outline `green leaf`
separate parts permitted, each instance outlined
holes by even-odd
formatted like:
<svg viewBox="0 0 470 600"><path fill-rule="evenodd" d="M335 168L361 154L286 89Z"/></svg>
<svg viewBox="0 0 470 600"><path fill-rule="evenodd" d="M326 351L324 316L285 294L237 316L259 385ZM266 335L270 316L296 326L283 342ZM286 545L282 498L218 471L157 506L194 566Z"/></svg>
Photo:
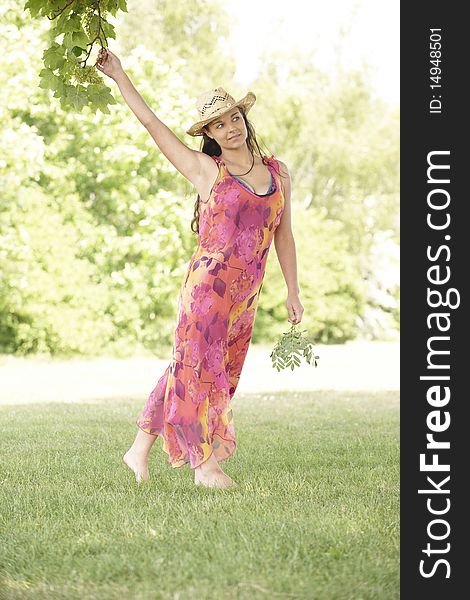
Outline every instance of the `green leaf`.
<svg viewBox="0 0 470 600"><path fill-rule="evenodd" d="M84 106L88 104L88 99L86 89L82 86L67 86L66 93L67 102L77 111L80 112Z"/></svg>
<svg viewBox="0 0 470 600"><path fill-rule="evenodd" d="M59 78L48 68L46 69L42 69L39 74L41 79L40 84L39 82L39 87L46 89L56 90L59 84Z"/></svg>
<svg viewBox="0 0 470 600"><path fill-rule="evenodd" d="M114 98L110 93L110 89L104 85L89 85L87 89L88 98L90 102L102 111L103 113L108 114L110 113L108 106L110 104L116 104L117 102Z"/></svg>
<svg viewBox="0 0 470 600"><path fill-rule="evenodd" d="M44 3L43 0L29 0L25 3L24 8L25 11L27 8L30 12L31 17L33 18L37 17L37 16L43 7Z"/></svg>
<svg viewBox="0 0 470 600"><path fill-rule="evenodd" d="M82 48L78 47L80 46L76 46L72 49L72 53L76 56L78 57L82 54L86 52L86 50Z"/></svg>
<svg viewBox="0 0 470 600"><path fill-rule="evenodd" d="M59 79L58 82L56 90L54 92L53 97L57 98L61 97L65 97L65 91L66 85L63 80Z"/></svg>
<svg viewBox="0 0 470 600"><path fill-rule="evenodd" d="M89 44L89 39L88 37L83 30L79 31L74 31L72 34L72 41L74 46L85 47Z"/></svg>
<svg viewBox="0 0 470 600"><path fill-rule="evenodd" d="M81 21L78 15L72 15L63 23L62 27L62 31L66 33L72 33L78 31L80 31L82 27L81 22ZM59 23L56 25L59 26Z"/></svg>
<svg viewBox="0 0 470 600"><path fill-rule="evenodd" d="M45 66L53 70L59 68L63 65L65 61L61 47L59 44L53 44L51 47L44 51L43 56Z"/></svg>
<svg viewBox="0 0 470 600"><path fill-rule="evenodd" d="M69 32L64 35L62 44L66 49L70 50L76 45L72 37L72 32Z"/></svg>
<svg viewBox="0 0 470 600"><path fill-rule="evenodd" d="M104 20L102 20L101 25L106 36L108 38L116 39L115 29L113 25Z"/></svg>

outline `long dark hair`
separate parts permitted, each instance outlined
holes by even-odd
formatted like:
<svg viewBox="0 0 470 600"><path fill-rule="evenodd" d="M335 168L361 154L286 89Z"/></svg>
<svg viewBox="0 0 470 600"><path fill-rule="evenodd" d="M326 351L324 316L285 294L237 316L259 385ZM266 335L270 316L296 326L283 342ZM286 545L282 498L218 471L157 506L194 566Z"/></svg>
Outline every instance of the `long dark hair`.
<svg viewBox="0 0 470 600"><path fill-rule="evenodd" d="M256 138L255 130L253 125L247 118L244 110L242 106L238 106L239 109L245 122L247 130L247 136L246 143L251 153L254 154L256 149L258 154L261 158L263 163L267 165L267 155L262 152ZM210 156L221 156L222 151L218 143L204 132L201 144L200 151ZM194 216L191 222L191 230L198 235L199 231L199 207L200 197L198 193L194 208Z"/></svg>

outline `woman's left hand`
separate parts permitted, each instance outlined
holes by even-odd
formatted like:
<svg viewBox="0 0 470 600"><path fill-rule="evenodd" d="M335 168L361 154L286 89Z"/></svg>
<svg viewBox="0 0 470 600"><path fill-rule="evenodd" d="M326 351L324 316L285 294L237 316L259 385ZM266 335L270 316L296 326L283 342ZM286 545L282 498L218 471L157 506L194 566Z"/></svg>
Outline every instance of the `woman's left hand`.
<svg viewBox="0 0 470 600"><path fill-rule="evenodd" d="M301 322L304 309L300 301L299 294L289 293L286 301L286 305L289 315L288 321L293 324L297 324Z"/></svg>

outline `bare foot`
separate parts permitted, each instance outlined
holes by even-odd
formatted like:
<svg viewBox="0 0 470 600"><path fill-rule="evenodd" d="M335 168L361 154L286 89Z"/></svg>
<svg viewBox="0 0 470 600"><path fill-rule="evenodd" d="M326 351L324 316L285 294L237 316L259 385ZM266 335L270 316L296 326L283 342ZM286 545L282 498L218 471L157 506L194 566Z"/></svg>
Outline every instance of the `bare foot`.
<svg viewBox="0 0 470 600"><path fill-rule="evenodd" d="M220 467L217 460L213 453L211 457L194 470L195 472L195 485L202 485L206 487L214 487L221 488L232 487L237 485Z"/></svg>
<svg viewBox="0 0 470 600"><path fill-rule="evenodd" d="M142 481L147 481L149 478L149 474L148 470L147 461L140 458L129 449L123 457L124 462L134 473L138 484Z"/></svg>

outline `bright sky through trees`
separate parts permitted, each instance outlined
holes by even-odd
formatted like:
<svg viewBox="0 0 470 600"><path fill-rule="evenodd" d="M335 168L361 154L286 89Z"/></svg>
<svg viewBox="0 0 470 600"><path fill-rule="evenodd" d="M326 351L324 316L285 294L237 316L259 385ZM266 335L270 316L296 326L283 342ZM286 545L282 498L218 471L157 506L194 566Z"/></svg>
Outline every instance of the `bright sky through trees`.
<svg viewBox="0 0 470 600"><path fill-rule="evenodd" d="M237 61L236 79L240 85L247 85L255 78L257 69L261 67L260 53L280 50L293 47L305 51L315 50L315 62L321 68L334 68L338 63L345 69L358 67L366 63L370 68L371 81L377 94L395 106L399 101L399 31L400 4L398 0L292 0L221 0L233 19L230 43Z"/></svg>

